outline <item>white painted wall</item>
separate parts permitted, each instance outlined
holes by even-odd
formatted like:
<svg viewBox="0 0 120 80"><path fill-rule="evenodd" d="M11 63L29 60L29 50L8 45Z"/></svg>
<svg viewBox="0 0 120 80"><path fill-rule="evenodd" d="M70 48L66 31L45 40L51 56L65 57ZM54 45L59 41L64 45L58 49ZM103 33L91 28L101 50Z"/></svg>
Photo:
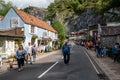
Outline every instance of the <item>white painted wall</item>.
<svg viewBox="0 0 120 80"><path fill-rule="evenodd" d="M15 50L15 41L10 40L12 41L8 40L6 40L5 43L5 53L7 53L9 55L14 55L16 51Z"/></svg>

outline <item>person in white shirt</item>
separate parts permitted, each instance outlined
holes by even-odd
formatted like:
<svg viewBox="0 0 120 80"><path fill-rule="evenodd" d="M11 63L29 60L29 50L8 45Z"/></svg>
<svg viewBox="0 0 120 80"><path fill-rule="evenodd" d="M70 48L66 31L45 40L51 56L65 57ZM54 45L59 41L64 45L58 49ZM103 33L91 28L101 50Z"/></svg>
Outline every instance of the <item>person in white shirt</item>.
<svg viewBox="0 0 120 80"><path fill-rule="evenodd" d="M28 63L29 58L30 60L30 64L32 64L32 46L30 44L30 42L29 42L27 47L26 48L27 53L26 56L26 63Z"/></svg>
<svg viewBox="0 0 120 80"><path fill-rule="evenodd" d="M45 46L42 44L41 43L40 49L41 53L45 51Z"/></svg>

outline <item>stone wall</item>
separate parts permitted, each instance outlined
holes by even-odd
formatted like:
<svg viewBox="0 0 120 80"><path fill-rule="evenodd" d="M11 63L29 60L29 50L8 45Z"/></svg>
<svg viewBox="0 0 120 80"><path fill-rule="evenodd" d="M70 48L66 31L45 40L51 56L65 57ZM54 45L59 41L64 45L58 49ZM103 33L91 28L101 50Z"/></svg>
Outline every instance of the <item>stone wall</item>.
<svg viewBox="0 0 120 80"><path fill-rule="evenodd" d="M117 37L115 36L104 36L106 37L101 37L101 42L103 46L111 48L109 47L111 47L116 43Z"/></svg>
<svg viewBox="0 0 120 80"><path fill-rule="evenodd" d="M118 35L117 38L117 42L120 43L120 35Z"/></svg>

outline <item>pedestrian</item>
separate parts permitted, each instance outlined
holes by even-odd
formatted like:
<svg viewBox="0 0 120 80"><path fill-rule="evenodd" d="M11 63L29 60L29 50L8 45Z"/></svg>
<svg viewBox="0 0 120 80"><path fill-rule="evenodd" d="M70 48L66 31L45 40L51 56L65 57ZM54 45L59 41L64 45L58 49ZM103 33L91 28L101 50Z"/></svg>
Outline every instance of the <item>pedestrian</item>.
<svg viewBox="0 0 120 80"><path fill-rule="evenodd" d="M32 64L32 46L30 44L30 42L29 42L27 47L26 48L27 53L26 56L26 62L27 64L30 59L30 64Z"/></svg>
<svg viewBox="0 0 120 80"><path fill-rule="evenodd" d="M64 62L65 64L69 64L70 56L70 47L68 46L68 42L64 42L66 43L62 46L62 54L63 52Z"/></svg>
<svg viewBox="0 0 120 80"><path fill-rule="evenodd" d="M94 48L93 47L93 43L94 42L90 41L90 49Z"/></svg>
<svg viewBox="0 0 120 80"><path fill-rule="evenodd" d="M18 65L18 71L21 71L23 69L24 63L25 50L24 50L22 45L21 44L16 52L16 56Z"/></svg>
<svg viewBox="0 0 120 80"><path fill-rule="evenodd" d="M118 43L114 43L116 44L112 47L112 51L114 55L114 61L115 63L118 59L119 53L119 44Z"/></svg>
<svg viewBox="0 0 120 80"><path fill-rule="evenodd" d="M87 43L87 49L90 49L91 44L90 41L87 41L86 45Z"/></svg>
<svg viewBox="0 0 120 80"><path fill-rule="evenodd" d="M45 45L42 43L40 47L40 52L43 53L45 52Z"/></svg>
<svg viewBox="0 0 120 80"><path fill-rule="evenodd" d="M97 43L96 43L95 47L96 57L102 57L102 54L100 53L102 53L101 49L102 49L101 43L99 42Z"/></svg>
<svg viewBox="0 0 120 80"><path fill-rule="evenodd" d="M37 48L35 43L33 47L32 48L32 52L33 60L35 63L36 59Z"/></svg>
<svg viewBox="0 0 120 80"><path fill-rule="evenodd" d="M105 56L107 55L107 51L109 51L105 48L107 47L103 47L102 52L102 56L106 57Z"/></svg>

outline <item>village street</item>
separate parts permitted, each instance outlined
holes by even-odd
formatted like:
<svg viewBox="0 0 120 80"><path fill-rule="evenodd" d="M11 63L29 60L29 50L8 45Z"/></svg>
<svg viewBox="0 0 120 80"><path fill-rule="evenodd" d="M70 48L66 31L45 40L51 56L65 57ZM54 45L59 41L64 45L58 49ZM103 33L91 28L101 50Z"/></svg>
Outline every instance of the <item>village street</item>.
<svg viewBox="0 0 120 80"><path fill-rule="evenodd" d="M81 47L76 45L72 45L71 48L71 58L70 63L69 65L65 65L63 62L63 61L62 57L61 52L52 54L43 58L39 59L37 62L32 65L26 65L23 71L19 72L16 70L18 69L16 69L12 71L10 71L4 74L0 75L0 80L100 80L97 75L97 73L95 69L94 68L93 63L92 65L87 55L86 54L85 50Z"/></svg>

